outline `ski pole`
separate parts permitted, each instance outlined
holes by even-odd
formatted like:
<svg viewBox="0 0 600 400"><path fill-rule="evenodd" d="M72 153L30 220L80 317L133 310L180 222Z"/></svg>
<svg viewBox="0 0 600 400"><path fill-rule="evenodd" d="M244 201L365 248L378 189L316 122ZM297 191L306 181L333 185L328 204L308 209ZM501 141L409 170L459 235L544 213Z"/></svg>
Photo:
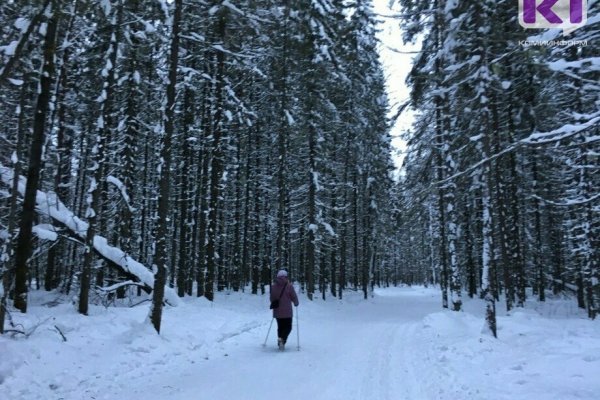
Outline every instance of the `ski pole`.
<svg viewBox="0 0 600 400"><path fill-rule="evenodd" d="M274 317L273 317L270 324L265 340L263 344L263 347L267 346L266 345L266 343L268 339L268 337L270 333L271 328L273 323Z"/></svg>
<svg viewBox="0 0 600 400"><path fill-rule="evenodd" d="M299 333L299 317L298 308L296 305L296 312L297 330L297 350L300 351Z"/></svg>

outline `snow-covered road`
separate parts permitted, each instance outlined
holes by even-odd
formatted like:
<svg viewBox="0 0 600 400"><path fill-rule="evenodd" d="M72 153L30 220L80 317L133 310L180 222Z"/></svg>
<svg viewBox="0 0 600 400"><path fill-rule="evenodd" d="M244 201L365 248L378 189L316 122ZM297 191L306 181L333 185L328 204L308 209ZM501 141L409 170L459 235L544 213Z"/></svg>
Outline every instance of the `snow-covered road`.
<svg viewBox="0 0 600 400"><path fill-rule="evenodd" d="M96 309L90 318L80 317L68 303L53 307L34 307L23 322L25 326L55 313L54 319L41 325L28 340L0 339L0 393L6 393L9 399L125 399L164 400L212 399L265 400L344 400L348 399L441 400L597 399L600 388L600 324L582 318L580 311L565 301L548 302L537 309L522 309L499 319L500 340L483 333L482 303L478 300L466 301L466 312L440 311L440 291L429 288L392 288L378 291L365 302L358 293L348 293L344 300L309 301L301 297L299 314L301 351L297 351L296 321L285 352L276 350L275 323L266 346L262 346L271 320L266 298L241 293L221 294L213 304L201 299L186 298L180 307L166 309L162 335L158 337L144 320L148 307ZM53 325L64 333L69 341L63 342Z"/></svg>
<svg viewBox="0 0 600 400"><path fill-rule="evenodd" d="M235 334L221 341L218 352L207 359L202 357L182 365L168 362L159 370L155 370L128 383L131 393L146 399L191 399L200 397L210 399L383 399L417 398L418 389L407 363L414 327L426 314L439 308L438 299L430 296L414 297L412 303L406 304L406 298L395 296L381 297L365 302L353 296L354 304L340 304L333 306L326 303L308 305L305 299L298 310L300 314L299 321L295 320L286 351L281 352L276 349L276 323L272 329L266 347L261 346L268 329L269 318L259 327ZM119 384L106 388L96 398L112 399L122 393L123 386ZM300 351L297 350L297 321L300 325Z"/></svg>
<svg viewBox="0 0 600 400"><path fill-rule="evenodd" d="M425 311L434 311L439 305L431 298L420 298L422 304L417 308L412 303L407 310L399 297L385 297L374 303L359 303L352 307L316 307L305 317L300 306L300 351L297 351L297 329L295 325L285 353L279 352L275 346L275 333L273 328L266 349L260 346L266 331L263 327L231 340L223 346L229 356L198 364L183 371L182 376L176 379L170 374L162 376L150 386L148 394L154 395L156 399L189 399L200 393L210 399L248 399L249 394L260 395L260 399L399 399L399 392L414 393L409 368L405 367L408 339L412 326L422 319ZM178 382L177 389L172 388L174 380Z"/></svg>

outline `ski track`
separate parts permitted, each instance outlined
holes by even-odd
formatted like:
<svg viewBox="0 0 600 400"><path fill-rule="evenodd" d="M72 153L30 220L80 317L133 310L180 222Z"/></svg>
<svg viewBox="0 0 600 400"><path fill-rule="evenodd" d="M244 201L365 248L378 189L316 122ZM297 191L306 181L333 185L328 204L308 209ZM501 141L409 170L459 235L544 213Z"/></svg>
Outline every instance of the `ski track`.
<svg viewBox="0 0 600 400"><path fill-rule="evenodd" d="M203 398L220 399L244 398L249 393L262 393L261 399L303 399L360 400L415 399L424 398L419 388L422 383L413 372L415 352L416 322L424 316L423 308L402 320L403 310L398 298L390 297L340 307L332 312L331 308L318 309L307 321L300 318L301 350L297 351L296 320L285 351L281 352L275 347L276 323L274 323L266 347L261 346L268 327L267 323L250 325L233 335L227 335L218 342L219 356L190 361L189 365L180 377L167 372L175 365L164 365L165 374L152 366L150 376L138 377L129 382L129 387L135 387L133 394L140 395L147 399L161 399L180 400L194 398L201 394ZM105 388L94 396L98 399L110 399L125 388L119 384L114 391ZM437 310L437 301L432 301L431 310Z"/></svg>
<svg viewBox="0 0 600 400"><path fill-rule="evenodd" d="M404 399L423 399L427 398L421 389L421 384L422 378L418 378L417 374L415 374L415 368L418 363L414 360L415 354L412 344L416 335L417 323L404 323L398 330L398 337L402 340L404 345L398 347L399 351L393 354L394 364L399 366L395 372L396 381L398 384L400 393L404 394Z"/></svg>
<svg viewBox="0 0 600 400"><path fill-rule="evenodd" d="M429 311L419 307L419 312L412 312L402 306L402 300L394 297L384 297L327 308L322 304L315 304L309 319L302 319L302 305L300 309L300 351L297 350L297 331L296 318L285 351L281 353L276 347L276 325L274 321L266 346L262 346L270 322L250 322L217 338L210 350L192 342L186 346L188 353L172 355L148 364L143 361L154 348L128 346L132 356L139 359L140 368L131 368L131 361L123 362L123 370L111 380L90 378L82 382L62 383L61 398L70 399L86 398L93 399L114 399L126 393L128 398L183 400L202 397L218 400L247 398L248 393L261 393L261 400L282 399L372 400L424 399L419 389L420 381L413 372L415 352L413 344L418 321ZM437 301L431 301L431 312L438 308Z"/></svg>
<svg viewBox="0 0 600 400"><path fill-rule="evenodd" d="M361 388L361 398L367 399L374 398L384 400L391 399L390 394L392 393L390 385L390 362L392 354L395 350L394 343L395 336L398 328L393 326L386 326L383 328L390 332L385 333L375 348L371 349L367 365L367 370Z"/></svg>
<svg viewBox="0 0 600 400"><path fill-rule="evenodd" d="M0 365L0 399L111 400L117 398L153 400L228 399L251 400L463 400L596 399L600 384L596 379L600 370L600 339L589 321L573 319L563 327L561 321L537 317L537 312L519 309L510 317L500 318L501 340L481 333L482 317L467 312L455 313L439 310L439 293L431 289L379 290L374 297L364 300L359 293L349 293L342 302L336 299L308 301L300 299L300 352L297 348L297 318L284 352L276 348L276 322L272 326L266 346L262 345L272 320L263 298L241 294L223 298L219 306L192 298L181 307L166 313L163 333L158 336L144 318L144 309L96 310L96 320L85 321L66 305L59 305L60 326L70 341L62 343L50 324L38 327L35 347L26 347L30 354L19 351L28 341L0 342L0 357L5 353L11 362ZM556 317L576 312L559 303L540 308L540 312ZM543 340L540 331L557 332L551 339ZM104 321L100 329L90 329L97 321ZM49 309L35 309L41 317ZM479 303L467 303L467 307L479 307ZM7 370L12 365L22 365L13 371Z"/></svg>

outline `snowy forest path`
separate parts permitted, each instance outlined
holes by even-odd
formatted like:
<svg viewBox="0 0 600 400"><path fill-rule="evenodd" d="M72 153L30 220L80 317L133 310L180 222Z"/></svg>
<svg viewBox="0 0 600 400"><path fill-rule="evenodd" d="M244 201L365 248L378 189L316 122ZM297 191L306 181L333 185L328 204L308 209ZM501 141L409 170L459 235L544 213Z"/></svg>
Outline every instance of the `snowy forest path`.
<svg viewBox="0 0 600 400"><path fill-rule="evenodd" d="M428 296L406 296L407 292L391 292L399 295L377 296L366 301L353 298L335 307L321 302L309 305L305 299L300 309L300 338L301 350L297 351L296 320L285 351L280 353L276 348L276 324L274 323L266 347L261 346L268 327L268 321L259 328L248 330L222 342L220 348L222 356L199 360L188 366L165 366L165 370L155 376L147 376L132 383L137 387L132 391L146 399L167 399L171 400L199 398L222 399L248 399L258 392L261 400L284 398L288 400L321 399L325 400L348 399L419 399L419 383L412 371L419 353L413 344L418 324L424 316L439 309L439 299Z"/></svg>
<svg viewBox="0 0 600 400"><path fill-rule="evenodd" d="M159 336L148 321L148 307L93 307L90 315L84 318L74 310L70 302L53 303L56 293L34 292L29 313L13 315L18 326L29 327L32 333L28 339L0 336L0 399L109 400L119 399L172 400L214 399L219 400L509 400L597 400L600 387L597 377L600 372L600 339L598 321L589 321L583 311L566 309L567 300L557 299L536 306L537 310L527 307L499 318L501 337L496 339L484 330L484 308L481 300L464 298L464 313L441 310L439 288L403 287L375 290L374 296L364 300L360 292L345 292L343 300L332 299L308 301L301 295L299 313L301 350L296 350L296 323L284 352L276 349L276 323L272 327L266 348L262 346L271 320L267 296L240 292L222 292L214 302L194 297L183 298L180 306L166 308L164 328Z"/></svg>

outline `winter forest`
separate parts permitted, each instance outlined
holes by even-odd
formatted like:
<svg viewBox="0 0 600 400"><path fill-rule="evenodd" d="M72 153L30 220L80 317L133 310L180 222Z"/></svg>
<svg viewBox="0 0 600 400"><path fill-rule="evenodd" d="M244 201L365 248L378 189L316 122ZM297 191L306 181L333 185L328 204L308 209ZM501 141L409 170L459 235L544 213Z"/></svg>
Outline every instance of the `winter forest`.
<svg viewBox="0 0 600 400"><path fill-rule="evenodd" d="M34 6L29 1L2 6L3 20L16 22L4 27L4 59L2 93L6 126L2 145L3 215L3 266L6 297L12 290L15 308L27 312L27 291L41 289L79 293L79 311L84 315L96 290L124 293L127 284L154 291L154 324L159 330L162 300L176 302L176 296L204 296L211 301L227 287L237 291L250 283L252 293L265 292L274 268L286 266L298 276L307 295L341 295L348 286L366 291L372 282L395 279L385 267L393 262L388 250L396 223L391 219L393 191L384 76L377 59L374 21L367 4L355 4L355 12L347 18L348 9L340 4L293 2L250 2L235 5L229 2L160 1L46 1Z"/></svg>
<svg viewBox="0 0 600 400"><path fill-rule="evenodd" d="M528 30L518 26L517 1L389 0L385 17L374 11L372 0L7 0L0 5L0 274L0 340L0 352L12 346L10 340L35 340L35 330L59 302L75 325L127 306L141 311L154 334L180 325L184 307L195 304L204 311L230 303L234 293L263 308L276 272L285 267L311 317L330 302L368 308L371 300L396 311L387 294L418 287L431 298L432 313L469 325L484 326L492 342L503 336L497 329L510 313L554 301L569 312L572 329L591 329L589 351L600 351L597 319L600 307L600 0L587 0L588 23L565 36L558 29ZM403 29L396 43L419 43L407 78L390 75L381 63L379 35L383 19ZM410 96L401 103L390 100L386 82L404 79ZM238 317L241 326L233 336L264 335L267 326ZM393 126L411 112L412 123L399 137L405 145L399 150L393 144ZM446 398L438 393L410 392L406 399ZM55 323L53 337L67 341L70 329ZM363 392L358 398L405 398ZM600 357L591 358L590 370L600 372ZM555 41L557 45L535 46L534 41ZM229 333L215 328L224 337L213 342L227 342ZM0 391L6 374L0 360ZM466 311L481 308L471 322ZM394 165L400 151L403 157L401 169ZM12 394L29 398L14 385ZM64 382L49 388L66 391Z"/></svg>

